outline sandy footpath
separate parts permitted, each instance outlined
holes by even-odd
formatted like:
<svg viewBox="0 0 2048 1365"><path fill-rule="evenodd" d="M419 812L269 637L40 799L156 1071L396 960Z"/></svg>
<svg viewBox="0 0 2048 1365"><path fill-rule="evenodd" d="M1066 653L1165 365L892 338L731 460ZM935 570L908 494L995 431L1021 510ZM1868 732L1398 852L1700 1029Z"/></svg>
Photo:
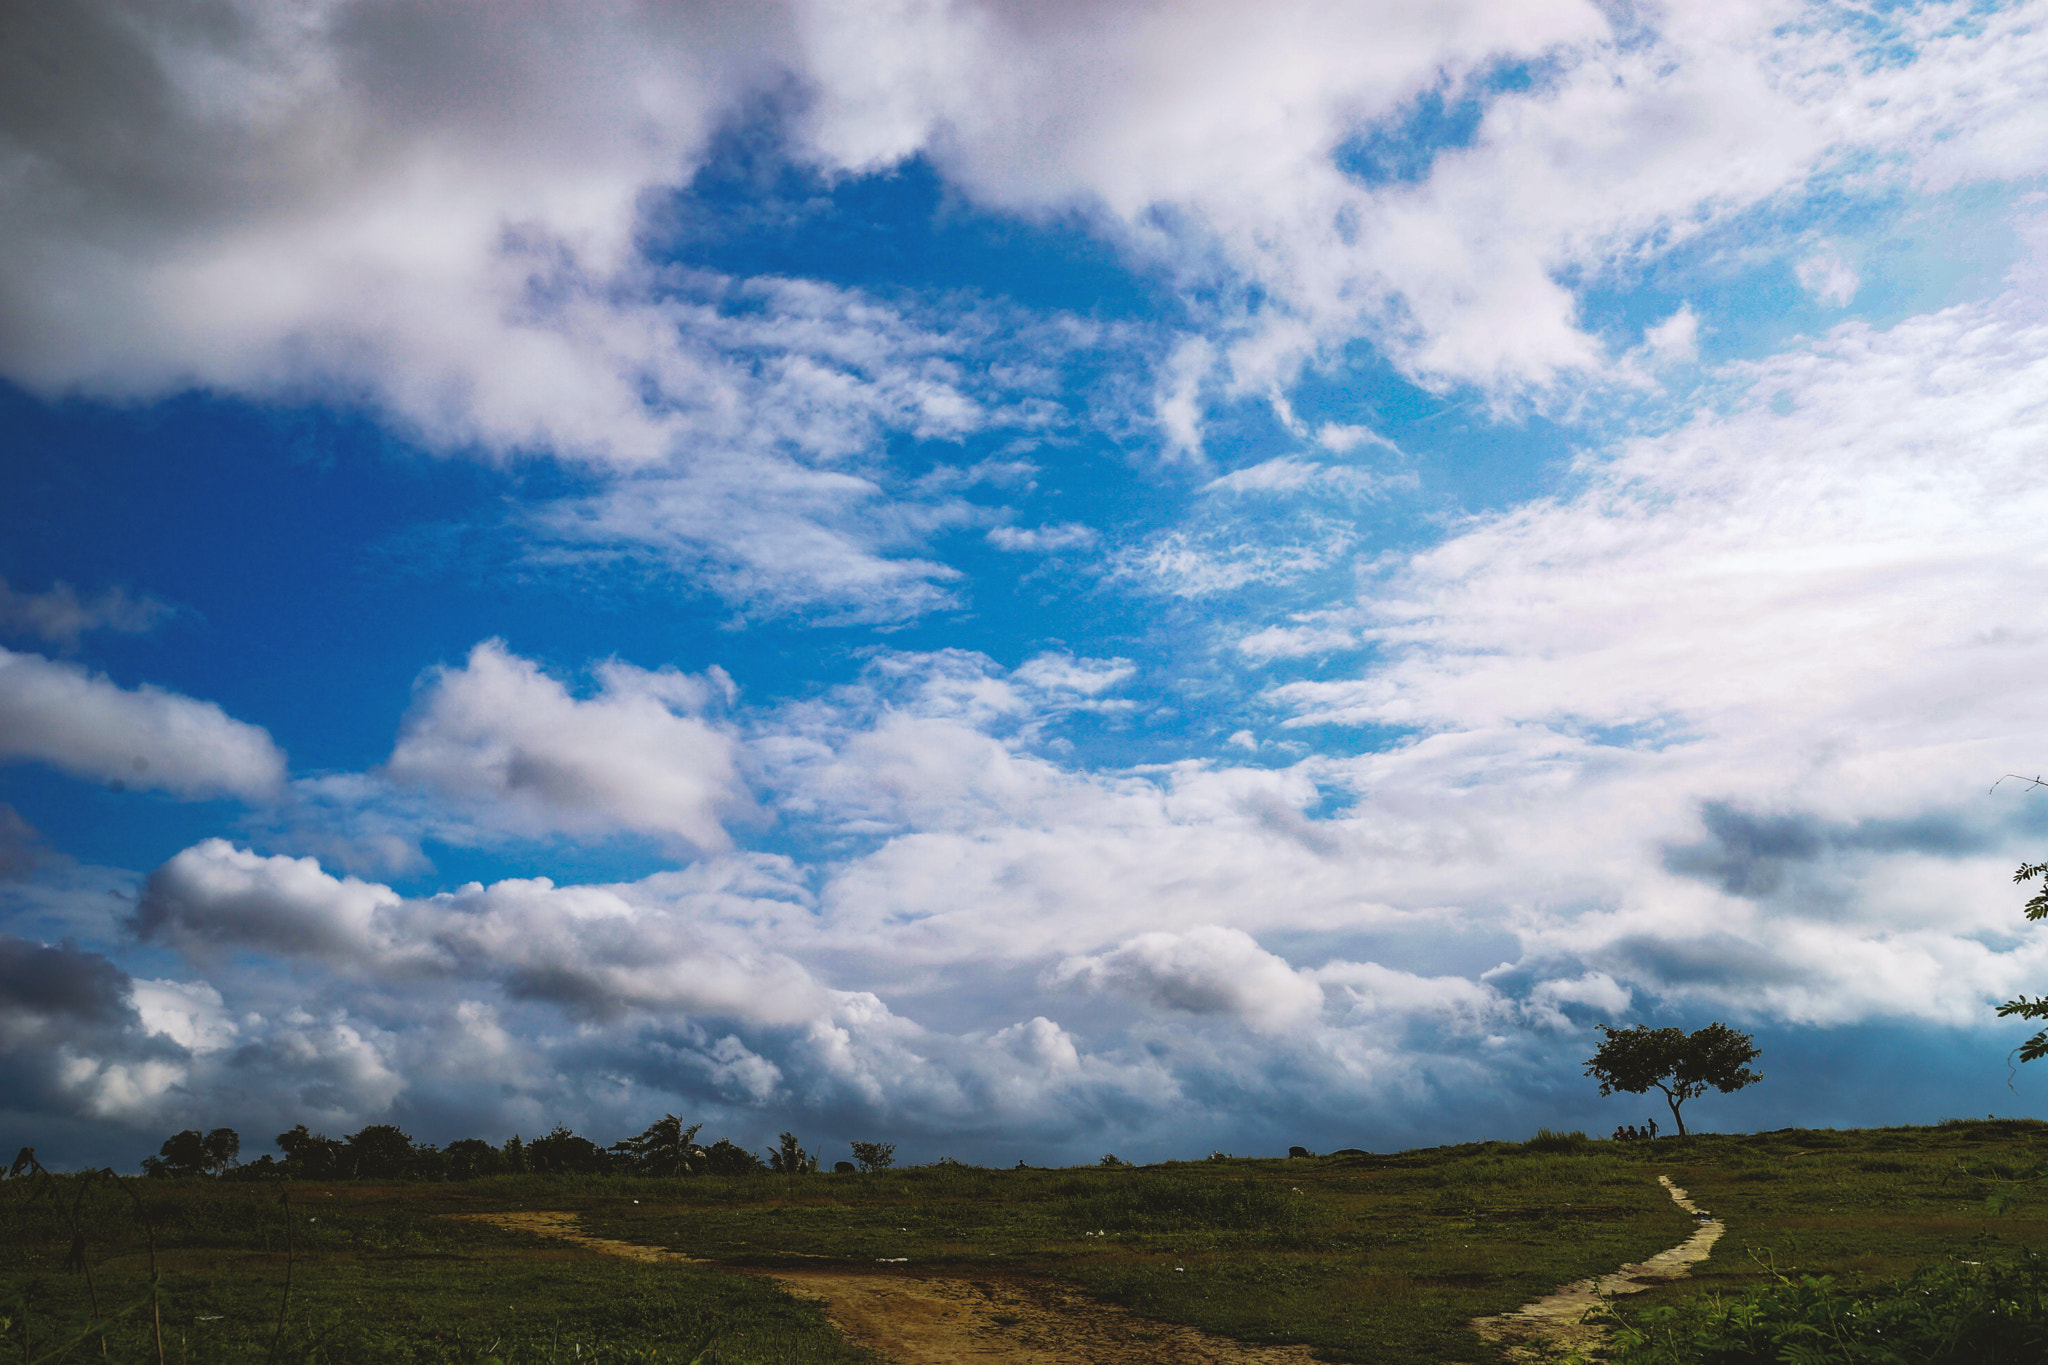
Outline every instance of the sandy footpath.
<svg viewBox="0 0 2048 1365"><path fill-rule="evenodd" d="M1605 1327L1585 1319L1605 1299L1637 1292L1689 1276L1691 1266L1705 1259L1725 1229L1723 1224L1695 1206L1685 1191L1673 1184L1668 1176L1658 1176L1676 1204L1696 1217L1698 1228L1688 1240L1641 1263L1626 1264L1613 1273L1564 1286L1556 1292L1505 1315L1475 1319L1471 1326L1486 1340L1502 1344L1512 1359L1540 1359L1542 1346L1586 1350L1605 1341Z"/></svg>
<svg viewBox="0 0 2048 1365"><path fill-rule="evenodd" d="M1061 1286L1015 1277L967 1277L925 1272L915 1268L854 1270L831 1268L738 1272L767 1275L795 1294L821 1302L836 1326L895 1365L1222 1365L1313 1365L1315 1358L1307 1347L1260 1347L1138 1317ZM684 1255L654 1247L593 1237L582 1232L577 1215L556 1210L460 1215L508 1229L556 1238L641 1262L705 1263Z"/></svg>
<svg viewBox="0 0 2048 1365"><path fill-rule="evenodd" d="M840 1330L896 1365L1312 1365L1316 1358L1307 1346L1261 1347L1139 1317L1044 1280L1002 1276L969 1277L914 1268L832 1268L740 1272L766 1275L800 1296L819 1301ZM1585 1318L1602 1300L1686 1277L1690 1266L1705 1259L1724 1227L1693 1206L1685 1192L1660 1175L1674 1202L1700 1220L1698 1230L1682 1245L1604 1276L1577 1282L1511 1313L1473 1320L1473 1329L1517 1359L1536 1358L1539 1347L1589 1348L1602 1342L1605 1330ZM588 1236L574 1213L555 1210L461 1215L504 1228L552 1237L639 1262L703 1264L708 1262L655 1247Z"/></svg>

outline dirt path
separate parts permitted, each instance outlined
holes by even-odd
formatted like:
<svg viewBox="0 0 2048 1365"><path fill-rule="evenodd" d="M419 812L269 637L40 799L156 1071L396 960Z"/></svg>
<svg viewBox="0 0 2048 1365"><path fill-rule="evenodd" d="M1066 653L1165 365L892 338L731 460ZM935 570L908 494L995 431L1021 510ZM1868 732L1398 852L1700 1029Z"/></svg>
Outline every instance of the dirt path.
<svg viewBox="0 0 2048 1365"><path fill-rule="evenodd" d="M578 1214L562 1211L517 1211L498 1213L455 1214L447 1216L481 1222L507 1229L562 1239L608 1254L641 1262L701 1264L705 1262L678 1253L640 1244L598 1238L583 1234Z"/></svg>
<svg viewBox="0 0 2048 1365"><path fill-rule="evenodd" d="M833 1322L850 1337L897 1365L1314 1365L1315 1358L1307 1347L1261 1347L1137 1317L1053 1283L1012 1277L967 1278L912 1269L867 1271L837 1267L761 1272L800 1296L821 1301ZM676 1252L584 1235L577 1214L553 1211L458 1215L504 1228L567 1240L602 1252L644 1262L706 1263Z"/></svg>
<svg viewBox="0 0 2048 1365"><path fill-rule="evenodd" d="M1625 1265L1610 1274L1566 1285L1553 1294L1505 1315L1475 1319L1472 1325L1482 1338L1501 1345L1514 1360L1541 1359L1540 1346L1585 1350L1604 1341L1606 1328L1586 1320L1587 1314L1605 1299L1637 1292L1687 1276L1691 1266L1705 1259L1724 1230L1723 1224L1696 1207L1685 1192L1665 1176L1658 1177L1676 1204L1699 1220L1696 1232L1685 1242L1640 1263Z"/></svg>
<svg viewBox="0 0 2048 1365"><path fill-rule="evenodd" d="M1314 1365L1309 1347L1261 1347L1137 1317L1049 1281L1011 1277L970 1278L915 1269L873 1270L838 1267L760 1271L794 1293L822 1302L830 1318L845 1333L896 1365ZM1537 1359L1539 1346L1585 1349L1601 1343L1605 1329L1584 1319L1602 1300L1686 1277L1690 1266L1706 1258L1724 1228L1692 1204L1685 1191L1659 1176L1675 1203L1701 1220L1697 1231L1682 1245L1595 1279L1582 1280L1508 1314L1473 1320L1473 1329L1516 1359ZM555 1210L459 1215L504 1228L557 1238L640 1262L702 1264L707 1262L655 1247L588 1236L574 1213Z"/></svg>

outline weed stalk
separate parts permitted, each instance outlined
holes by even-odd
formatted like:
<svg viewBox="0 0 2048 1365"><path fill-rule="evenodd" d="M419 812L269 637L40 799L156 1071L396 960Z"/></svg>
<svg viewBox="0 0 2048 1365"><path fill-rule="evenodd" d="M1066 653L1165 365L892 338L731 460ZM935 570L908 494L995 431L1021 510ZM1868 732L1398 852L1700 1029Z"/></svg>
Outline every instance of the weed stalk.
<svg viewBox="0 0 2048 1365"><path fill-rule="evenodd" d="M277 1325L270 1350L266 1358L266 1365L272 1365L279 1349L288 1311L291 1292L294 1259L293 1254L292 1225L288 1191L281 1193L279 1203L284 1207L286 1252L287 1258L284 1287Z"/></svg>

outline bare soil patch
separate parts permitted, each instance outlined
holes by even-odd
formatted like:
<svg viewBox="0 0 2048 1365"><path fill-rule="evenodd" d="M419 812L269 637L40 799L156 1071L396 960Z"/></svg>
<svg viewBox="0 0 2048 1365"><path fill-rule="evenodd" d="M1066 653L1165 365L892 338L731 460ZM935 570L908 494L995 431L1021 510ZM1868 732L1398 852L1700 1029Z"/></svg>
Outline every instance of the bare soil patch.
<svg viewBox="0 0 2048 1365"><path fill-rule="evenodd" d="M1315 1355L1305 1346L1259 1346L1138 1317L1055 1283L1017 1277L966 1277L915 1270L821 1268L739 1272L767 1275L794 1293L820 1301L842 1332L896 1365L1218 1365L1314 1365ZM558 1210L457 1215L509 1229L566 1240L605 1253L639 1261L705 1264L699 1260L659 1248L592 1237L582 1232L577 1214Z"/></svg>
<svg viewBox="0 0 2048 1365"><path fill-rule="evenodd" d="M571 1211L512 1211L496 1213L451 1214L447 1216L477 1221L507 1229L566 1240L607 1254L641 1262L702 1264L706 1262L667 1250L639 1244L592 1237L582 1232L579 1216Z"/></svg>

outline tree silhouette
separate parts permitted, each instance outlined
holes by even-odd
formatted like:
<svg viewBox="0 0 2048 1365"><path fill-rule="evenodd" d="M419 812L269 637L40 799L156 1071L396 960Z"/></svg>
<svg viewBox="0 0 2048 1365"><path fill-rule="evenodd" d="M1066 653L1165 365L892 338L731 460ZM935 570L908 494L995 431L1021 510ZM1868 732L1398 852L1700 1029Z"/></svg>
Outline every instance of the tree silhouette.
<svg viewBox="0 0 2048 1365"><path fill-rule="evenodd" d="M850 1146L856 1161L865 1173L886 1169L893 1165L894 1144L874 1142L852 1141Z"/></svg>
<svg viewBox="0 0 2048 1365"><path fill-rule="evenodd" d="M677 1116L669 1114L658 1120L638 1136L615 1143L613 1150L621 1152L637 1173L660 1176L695 1175L705 1172L707 1151L694 1143L695 1134L703 1127L701 1123L684 1128Z"/></svg>
<svg viewBox="0 0 2048 1365"><path fill-rule="evenodd" d="M1616 1092L1643 1093L1653 1087L1664 1093L1680 1137L1687 1135L1679 1107L1711 1087L1728 1094L1763 1079L1746 1068L1760 1053L1749 1036L1716 1022L1689 1035L1676 1028L1653 1029L1639 1025L1624 1031L1597 1025L1606 1038L1594 1056L1585 1063L1585 1074L1599 1080L1602 1096Z"/></svg>
<svg viewBox="0 0 2048 1365"><path fill-rule="evenodd" d="M1997 1012L1999 1017L2017 1017L2029 1019L2048 1019L2048 997L2032 998L2022 995L1999 1006ZM2048 1055L2048 1029L2043 1029L2017 1048L2019 1061L2025 1063ZM2044 888L2033 896L2023 908L2028 920L2041 920L2048 917L2048 878L2044 878ZM2023 883L2048 874L2048 863L2021 865L2013 876L2014 883ZM2036 785L2042 785L2037 778Z"/></svg>
<svg viewBox="0 0 2048 1365"><path fill-rule="evenodd" d="M789 1175L810 1173L816 1169L816 1159L805 1152L795 1134L785 1131L780 1136L780 1147L770 1153L769 1164L772 1171Z"/></svg>

